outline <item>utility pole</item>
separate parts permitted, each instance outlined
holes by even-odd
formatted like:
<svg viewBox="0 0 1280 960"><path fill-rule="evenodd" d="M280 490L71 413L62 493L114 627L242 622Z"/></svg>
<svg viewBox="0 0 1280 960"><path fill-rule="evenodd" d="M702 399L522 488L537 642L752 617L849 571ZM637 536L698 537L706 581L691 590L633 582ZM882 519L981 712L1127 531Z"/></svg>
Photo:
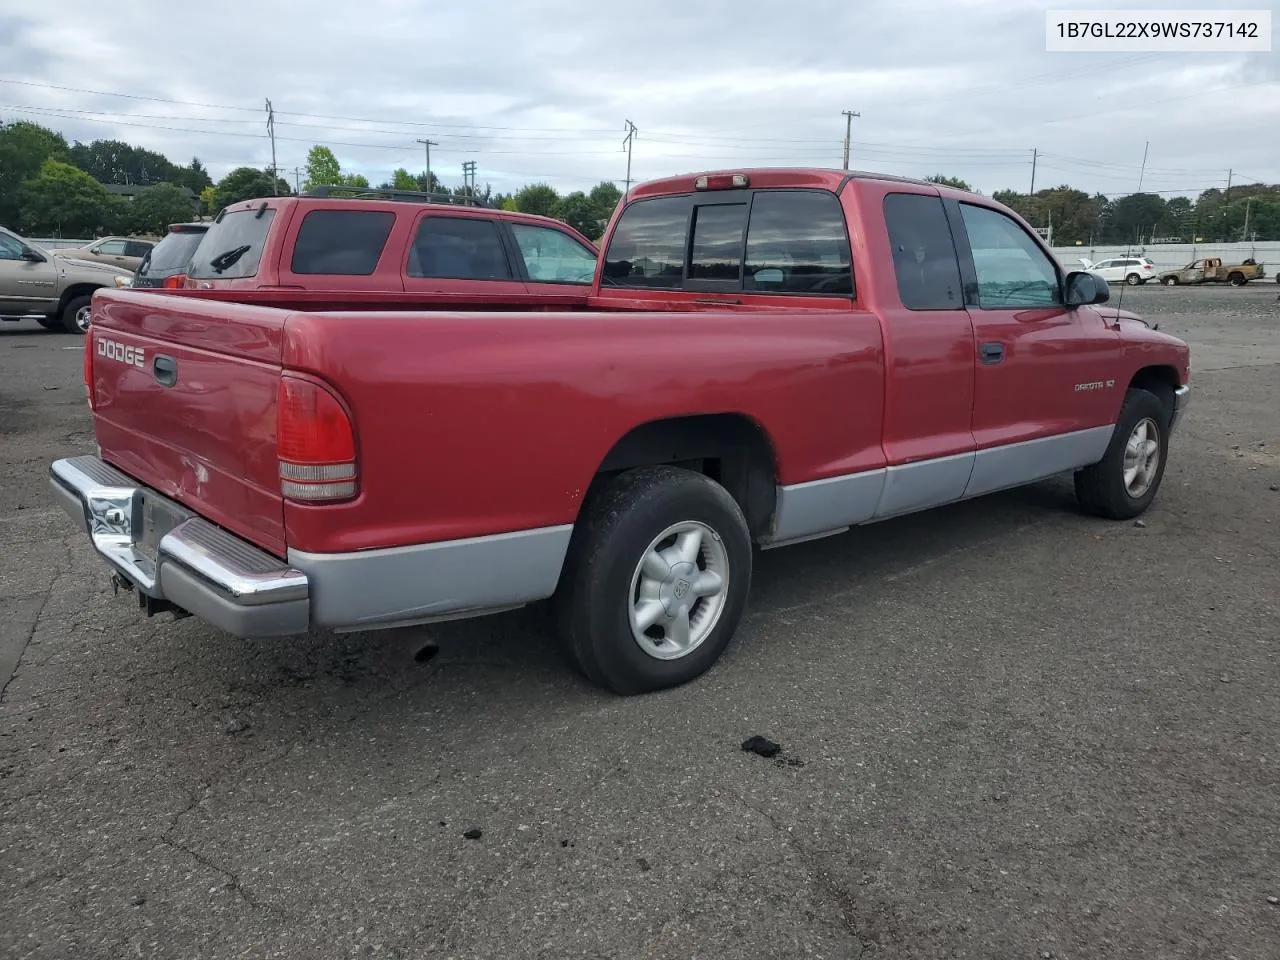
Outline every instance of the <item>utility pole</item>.
<svg viewBox="0 0 1280 960"><path fill-rule="evenodd" d="M432 184L430 160L430 147L433 145L439 146L438 142L429 139L417 139L417 142L424 145L425 149L425 159L426 167L425 171L426 191L430 193Z"/></svg>
<svg viewBox="0 0 1280 960"><path fill-rule="evenodd" d="M1226 190L1224 197L1225 201L1229 201L1230 191L1232 185L1233 175L1233 169L1229 169L1228 174Z"/></svg>
<svg viewBox="0 0 1280 960"><path fill-rule="evenodd" d="M1033 148L1033 155L1031 171L1031 179L1029 197L1034 197L1035 189L1035 182L1038 154L1038 148Z"/></svg>
<svg viewBox="0 0 1280 960"><path fill-rule="evenodd" d="M1249 196L1246 200L1246 210L1242 240L1249 240L1249 229L1250 211L1252 196ZM1253 252L1251 248L1251 257Z"/></svg>
<svg viewBox="0 0 1280 960"><path fill-rule="evenodd" d="M629 193L631 177L632 143L636 134L638 131L635 125L628 119L626 121L627 135L623 141L623 145L627 152L626 178L625 183L624 197Z"/></svg>
<svg viewBox="0 0 1280 960"><path fill-rule="evenodd" d="M1144 154L1138 184L1137 193L1142 193L1142 187L1145 176L1145 169L1147 162L1149 147L1149 141L1146 141L1144 148Z"/></svg>
<svg viewBox="0 0 1280 960"><path fill-rule="evenodd" d="M464 187L467 191L467 195L474 198L475 196L475 181L476 161L466 161L462 163L464 183Z"/></svg>
<svg viewBox="0 0 1280 960"><path fill-rule="evenodd" d="M296 166L292 169L295 175L295 193L299 194L301 193L300 184L301 167Z"/></svg>
<svg viewBox="0 0 1280 960"><path fill-rule="evenodd" d="M271 165L272 187L273 192L277 189L276 185L278 177L277 168L275 136L274 111L269 97L265 102L265 107L267 115L267 130L271 143L272 161Z"/></svg>
<svg viewBox="0 0 1280 960"><path fill-rule="evenodd" d="M843 169L849 170L851 136L851 125L853 117L860 117L860 113L846 110L841 112L846 119L846 132L843 145Z"/></svg>

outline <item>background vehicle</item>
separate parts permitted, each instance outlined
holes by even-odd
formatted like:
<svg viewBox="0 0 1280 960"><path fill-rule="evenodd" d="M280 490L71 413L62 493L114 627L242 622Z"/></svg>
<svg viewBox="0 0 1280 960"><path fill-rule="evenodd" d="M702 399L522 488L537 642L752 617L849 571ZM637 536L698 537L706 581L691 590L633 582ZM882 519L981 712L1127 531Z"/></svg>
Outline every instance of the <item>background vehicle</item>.
<svg viewBox="0 0 1280 960"><path fill-rule="evenodd" d="M0 320L11 321L33 316L47 329L60 328L73 333L85 333L90 322L90 304L93 293L102 287L128 287L131 277L127 271L74 259L59 257L5 229L0 227Z"/></svg>
<svg viewBox="0 0 1280 960"><path fill-rule="evenodd" d="M193 254L210 226L207 222L171 224L167 235L163 238L144 256L131 284L135 288L180 288L186 280L186 270Z"/></svg>
<svg viewBox="0 0 1280 960"><path fill-rule="evenodd" d="M1263 265L1251 260L1239 264L1223 265L1221 258L1203 258L1194 261L1179 270L1162 272L1159 276L1160 281L1167 285L1192 284L1226 282L1233 286L1242 286L1251 280L1264 278L1265 274Z"/></svg>
<svg viewBox="0 0 1280 960"><path fill-rule="evenodd" d="M1083 510L1124 520L1146 511L1161 484L1171 432L1189 394L1189 349L1179 340L1094 308L1108 299L1107 284L1089 272L1066 272L1026 222L990 198L893 176L804 169L679 176L635 187L610 222L587 310L498 309L477 300L472 310L284 309L156 293L112 291L98 297L85 370L100 456L60 460L51 467L53 491L107 560L149 611L179 608L241 636L288 635L319 627L348 632L479 615L551 598L558 632L572 661L593 681L623 694L682 684L708 669L728 644L748 600L754 544L772 549L1072 471ZM256 219L238 221L236 250L249 249Z"/></svg>
<svg viewBox="0 0 1280 960"><path fill-rule="evenodd" d="M494 209L452 196L392 190L361 190L353 196L340 196L344 189L326 187L295 197L253 200L229 206L215 219L193 256L184 288L212 298L285 307L332 310L368 307L468 307L479 303L489 307L537 305L547 308L585 306L595 272L597 249L570 225L549 218Z"/></svg>
<svg viewBox="0 0 1280 960"><path fill-rule="evenodd" d="M1128 258L1115 258L1093 263L1083 258L1079 259L1087 269L1098 274L1110 283L1124 282L1130 285L1140 285L1155 277L1157 272L1154 261L1146 257L1130 257Z"/></svg>
<svg viewBox="0 0 1280 960"><path fill-rule="evenodd" d="M51 251L54 256L93 261L99 261L104 265L121 268L132 272L137 270L146 254L155 245L151 241L122 237L105 237L81 247L73 248L61 248Z"/></svg>

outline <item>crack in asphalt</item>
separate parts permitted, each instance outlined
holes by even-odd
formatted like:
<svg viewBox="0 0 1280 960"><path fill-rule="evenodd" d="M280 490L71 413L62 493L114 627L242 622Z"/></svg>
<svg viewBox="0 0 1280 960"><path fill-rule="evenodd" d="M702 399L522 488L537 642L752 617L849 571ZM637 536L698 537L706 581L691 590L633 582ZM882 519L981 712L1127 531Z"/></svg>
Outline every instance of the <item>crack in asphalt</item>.
<svg viewBox="0 0 1280 960"><path fill-rule="evenodd" d="M810 883L839 913L840 924L859 945L859 957L884 946L881 942L864 934L853 909L857 899L835 881L828 872L821 868L808 848L770 812L736 796L731 799L748 811L765 820L796 854L806 878Z"/></svg>
<svg viewBox="0 0 1280 960"><path fill-rule="evenodd" d="M47 588L42 592L39 606L33 619L11 673L3 678L3 682L0 686L0 704L4 703L4 696L11 681L18 673L55 588L62 577L69 573L74 565L74 559L68 535L59 539L65 551L66 567L56 570L50 578Z"/></svg>

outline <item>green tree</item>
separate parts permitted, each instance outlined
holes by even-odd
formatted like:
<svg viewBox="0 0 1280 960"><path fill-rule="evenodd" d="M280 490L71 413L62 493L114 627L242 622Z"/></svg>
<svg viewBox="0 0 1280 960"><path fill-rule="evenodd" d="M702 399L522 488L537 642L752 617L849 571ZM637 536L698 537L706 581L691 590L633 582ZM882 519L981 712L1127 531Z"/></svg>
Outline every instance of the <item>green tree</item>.
<svg viewBox="0 0 1280 960"><path fill-rule="evenodd" d="M128 229L132 232L142 234L163 235L169 223L190 221L194 213L190 200L178 185L163 183L148 188L139 193L129 205Z"/></svg>
<svg viewBox="0 0 1280 960"><path fill-rule="evenodd" d="M67 160L69 148L61 134L37 124L23 121L0 125L0 223L15 224L21 221L21 207L20 188L24 182L38 175L46 159Z"/></svg>
<svg viewBox="0 0 1280 960"><path fill-rule="evenodd" d="M556 206L555 216L591 239L598 235L596 209L587 195L581 191L575 191L562 198Z"/></svg>
<svg viewBox="0 0 1280 960"><path fill-rule="evenodd" d="M50 158L43 163L37 176L24 183L20 191L23 227L27 232L63 236L91 236L109 226L114 226L119 211L114 199L99 182L73 165Z"/></svg>
<svg viewBox="0 0 1280 960"><path fill-rule="evenodd" d="M404 168L398 168L393 171L392 179L389 184L390 187L398 190L417 191L420 189L419 178L413 176Z"/></svg>
<svg viewBox="0 0 1280 960"><path fill-rule="evenodd" d="M309 150L306 165L306 179L303 187L307 189L323 185L342 185L342 173L340 163L330 148L320 145L315 145Z"/></svg>
<svg viewBox="0 0 1280 960"><path fill-rule="evenodd" d="M173 182L177 177L180 169L161 154L117 140L97 140L89 144L75 143L70 150L70 162L105 184L149 185L161 182Z"/></svg>
<svg viewBox="0 0 1280 960"><path fill-rule="evenodd" d="M193 157L189 166L178 168L173 181L176 185L187 187L198 195L207 187L212 186L213 182L207 171L197 156Z"/></svg>
<svg viewBox="0 0 1280 960"><path fill-rule="evenodd" d="M596 224L586 235L594 241L599 239L622 198L622 192L613 182L602 182L592 189L589 194L590 199Z"/></svg>
<svg viewBox="0 0 1280 960"><path fill-rule="evenodd" d="M215 203L216 188L211 185L201 190L199 196L201 207L202 214L210 215L216 212L214 205Z"/></svg>
<svg viewBox="0 0 1280 960"><path fill-rule="evenodd" d="M273 187L271 172L249 167L240 167L230 172L216 185L210 212L216 213L227 206L245 200L285 195L290 192L287 184L278 177Z"/></svg>
<svg viewBox="0 0 1280 960"><path fill-rule="evenodd" d="M338 185L353 187L366 188L370 187L366 177L361 174L339 174Z"/></svg>
<svg viewBox="0 0 1280 960"><path fill-rule="evenodd" d="M927 182L942 185L969 192L972 192L972 188L968 182L962 179L941 174L936 174L924 178Z"/></svg>
<svg viewBox="0 0 1280 960"><path fill-rule="evenodd" d="M1109 243L1138 243L1154 234L1165 235L1172 233L1176 226L1168 221L1165 200L1157 194L1137 193L1122 197L1111 205Z"/></svg>
<svg viewBox="0 0 1280 960"><path fill-rule="evenodd" d="M556 191L549 185L541 183L524 186L514 197L517 209L521 212L552 217L556 216L560 199Z"/></svg>

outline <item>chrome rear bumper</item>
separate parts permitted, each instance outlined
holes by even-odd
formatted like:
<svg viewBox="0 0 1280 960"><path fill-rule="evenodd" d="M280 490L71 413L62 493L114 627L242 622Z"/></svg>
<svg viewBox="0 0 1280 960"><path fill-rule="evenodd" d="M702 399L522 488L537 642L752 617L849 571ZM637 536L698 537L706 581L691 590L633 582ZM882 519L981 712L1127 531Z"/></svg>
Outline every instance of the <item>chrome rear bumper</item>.
<svg viewBox="0 0 1280 960"><path fill-rule="evenodd" d="M124 474L93 455L58 460L50 466L50 484L59 503L90 538L95 549L127 584L152 601L162 601L195 615L236 636L248 638L302 634L310 628L310 584L306 574L220 528Z"/></svg>

